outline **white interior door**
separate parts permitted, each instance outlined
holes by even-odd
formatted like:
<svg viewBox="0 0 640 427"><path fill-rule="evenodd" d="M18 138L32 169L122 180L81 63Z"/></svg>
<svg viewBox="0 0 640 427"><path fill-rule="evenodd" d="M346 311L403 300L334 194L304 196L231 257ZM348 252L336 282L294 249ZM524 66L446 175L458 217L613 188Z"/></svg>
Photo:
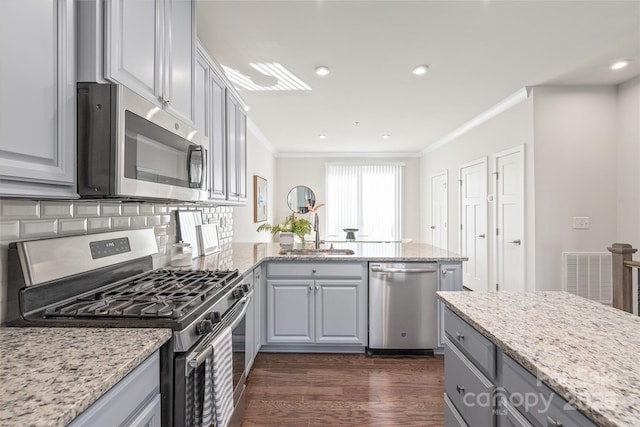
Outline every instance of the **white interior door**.
<svg viewBox="0 0 640 427"><path fill-rule="evenodd" d="M488 238L487 231L488 227L487 220L487 159L485 158L461 166L459 170L460 190L460 251L462 256L467 257L468 261L463 262L463 286L476 291L488 291Z"/></svg>
<svg viewBox="0 0 640 427"><path fill-rule="evenodd" d="M520 146L494 155L495 195L495 208L496 242L495 247L496 289L502 291L525 291L524 232L524 146Z"/></svg>
<svg viewBox="0 0 640 427"><path fill-rule="evenodd" d="M448 233L447 226L448 210L447 183L448 174L446 170L436 175L432 176L431 181L431 195L432 217L431 233L432 237L431 245L444 249L448 249Z"/></svg>

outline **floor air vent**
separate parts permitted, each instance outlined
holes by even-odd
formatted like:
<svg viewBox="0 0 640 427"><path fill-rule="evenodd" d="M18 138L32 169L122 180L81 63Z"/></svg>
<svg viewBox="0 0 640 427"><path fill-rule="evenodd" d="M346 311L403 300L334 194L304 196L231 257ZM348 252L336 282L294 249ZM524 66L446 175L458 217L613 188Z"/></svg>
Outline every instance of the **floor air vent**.
<svg viewBox="0 0 640 427"><path fill-rule="evenodd" d="M587 253L563 252L563 290L576 295L608 305L612 305L612 266L610 253Z"/></svg>

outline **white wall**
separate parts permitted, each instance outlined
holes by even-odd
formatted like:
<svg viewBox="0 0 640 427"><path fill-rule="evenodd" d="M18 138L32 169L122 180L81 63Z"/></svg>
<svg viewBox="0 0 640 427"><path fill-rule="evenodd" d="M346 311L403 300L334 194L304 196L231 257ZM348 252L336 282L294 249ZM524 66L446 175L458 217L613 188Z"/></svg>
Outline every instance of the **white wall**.
<svg viewBox="0 0 640 427"><path fill-rule="evenodd" d="M316 196L317 203L326 203L325 188L325 164L330 162L353 163L382 162L402 162L406 165L404 170L403 219L403 237L413 239L416 243L420 238L420 215L419 211L420 187L419 173L420 163L418 158L376 158L372 159L334 158L312 158L277 158L277 180L275 196L276 222L282 222L286 216L291 213L286 202L288 193L294 186L303 185L312 189ZM319 215L321 238L323 238L325 216L322 208Z"/></svg>
<svg viewBox="0 0 640 427"><path fill-rule="evenodd" d="M532 127L532 100L528 99L455 139L443 147L427 154L421 158L420 167L421 195L421 235L423 243L431 243L431 188L430 184L432 176L444 170L448 170L448 249L457 253L460 249L459 242L459 188L458 181L459 166L484 157L488 158L490 175L491 171L491 155L519 145L525 145L525 175L528 195L533 193L530 188L533 184ZM530 220L527 224L527 237L524 242L527 251L529 264L533 264L533 232ZM492 207L489 203L488 212L489 230L493 229L491 211ZM533 289L534 277L527 275L527 289ZM531 197L526 200L526 210L534 205ZM488 180L488 194L492 192L491 174ZM493 250L490 241L489 254Z"/></svg>
<svg viewBox="0 0 640 427"><path fill-rule="evenodd" d="M617 227L616 243L629 243L635 248L640 248L640 76L618 87L618 116L617 129L618 156L617 203L618 207L617 218ZM636 315L638 306L637 274L633 274L634 286L634 308ZM633 259L640 260L640 254L636 253Z"/></svg>
<svg viewBox="0 0 640 427"><path fill-rule="evenodd" d="M256 231L257 227L264 222L254 223L254 174L267 180L267 222L273 223L276 217L274 206L277 199L275 192L276 184L276 165L274 156L270 149L261 140L262 136L257 134L254 126L248 126L247 131L247 195L248 199L246 205L234 207L233 214L233 242L271 242L271 234Z"/></svg>
<svg viewBox="0 0 640 427"><path fill-rule="evenodd" d="M617 158L616 129L617 95L615 87L584 87L565 86L561 87L539 87L534 89L535 211L536 254L535 267L536 290L560 290L562 281L562 251L593 252L605 252L617 234L617 199L616 195L617 179ZM571 227L573 216L590 217L590 226L589 230L576 230Z"/></svg>

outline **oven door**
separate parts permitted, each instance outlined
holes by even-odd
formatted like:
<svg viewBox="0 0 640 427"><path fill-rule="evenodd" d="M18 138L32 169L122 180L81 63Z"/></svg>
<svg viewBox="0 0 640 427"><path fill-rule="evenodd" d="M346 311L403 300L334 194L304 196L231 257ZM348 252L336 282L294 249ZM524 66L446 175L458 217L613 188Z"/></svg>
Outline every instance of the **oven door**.
<svg viewBox="0 0 640 427"><path fill-rule="evenodd" d="M174 375L174 426L184 426L201 425L203 418L207 417L206 408L212 404L213 408L216 402L209 400L216 398L211 393L208 382L212 380L211 373L207 374L206 365L207 359L211 360L213 352L212 344L220 334L230 330L231 336L231 361L228 365L231 370L232 382L233 415L229 426L240 425L243 409L245 382L246 377L245 370L245 318L251 295L246 295L223 316L222 322L216 324L212 332L202 338L194 348L188 352L176 355ZM221 396L225 399L231 396Z"/></svg>

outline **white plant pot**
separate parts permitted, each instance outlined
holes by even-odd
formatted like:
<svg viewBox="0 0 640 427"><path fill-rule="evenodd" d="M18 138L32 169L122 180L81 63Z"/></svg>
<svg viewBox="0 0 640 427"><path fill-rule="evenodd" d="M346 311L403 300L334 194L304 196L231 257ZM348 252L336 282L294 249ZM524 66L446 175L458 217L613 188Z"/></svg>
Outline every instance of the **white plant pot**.
<svg viewBox="0 0 640 427"><path fill-rule="evenodd" d="M281 247L286 247L290 248L293 246L294 242L294 234L291 232L281 232L279 236L279 242Z"/></svg>

